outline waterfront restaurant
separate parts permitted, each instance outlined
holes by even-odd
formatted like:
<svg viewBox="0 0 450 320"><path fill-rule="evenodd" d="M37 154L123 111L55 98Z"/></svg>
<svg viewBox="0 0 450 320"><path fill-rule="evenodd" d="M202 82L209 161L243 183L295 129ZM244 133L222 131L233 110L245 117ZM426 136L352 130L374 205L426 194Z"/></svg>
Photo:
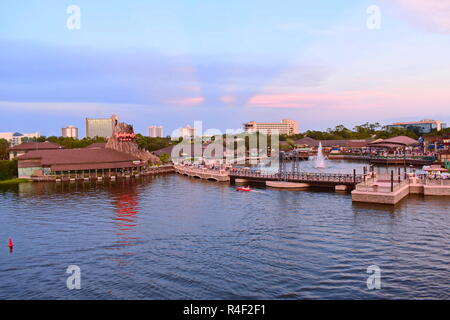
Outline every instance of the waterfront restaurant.
<svg viewBox="0 0 450 320"><path fill-rule="evenodd" d="M148 168L148 161L142 161L133 155L107 148L84 148L82 149L37 150L27 152L18 158L18 172L19 178L31 178L38 181L54 181L58 179L80 179L118 177L127 177L145 172Z"/></svg>

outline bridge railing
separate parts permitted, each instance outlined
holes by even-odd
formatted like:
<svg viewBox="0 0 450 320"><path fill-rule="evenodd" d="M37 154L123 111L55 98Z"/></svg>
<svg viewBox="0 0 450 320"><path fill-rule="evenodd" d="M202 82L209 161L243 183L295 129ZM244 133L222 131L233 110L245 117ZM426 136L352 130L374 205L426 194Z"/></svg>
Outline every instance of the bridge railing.
<svg viewBox="0 0 450 320"><path fill-rule="evenodd" d="M308 173L304 172L292 173L278 173L270 174L262 173L259 171L255 171L243 169L232 169L230 172L230 176L238 177L242 177L267 179L292 180L306 181L329 182L333 182L358 183L364 181L364 176L360 174L355 175L351 174L325 173Z"/></svg>
<svg viewBox="0 0 450 320"><path fill-rule="evenodd" d="M368 192L385 193L389 193L394 192L409 184L409 179L402 180L400 183L396 182L395 182L392 187L389 183L384 182L380 182L371 179L364 182L360 183L356 185L356 189L357 191Z"/></svg>
<svg viewBox="0 0 450 320"><path fill-rule="evenodd" d="M177 169L181 171L184 171L188 173L195 174L193 173L202 174L222 175L227 175L228 170L227 172L225 169L214 169L200 168L196 168L185 166L173 166Z"/></svg>

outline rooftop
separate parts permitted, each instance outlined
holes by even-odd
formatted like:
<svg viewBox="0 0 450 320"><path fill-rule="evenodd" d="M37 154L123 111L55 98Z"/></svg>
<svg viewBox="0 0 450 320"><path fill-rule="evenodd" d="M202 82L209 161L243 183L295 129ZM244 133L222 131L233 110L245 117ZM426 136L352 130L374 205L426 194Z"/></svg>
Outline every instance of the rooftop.
<svg viewBox="0 0 450 320"><path fill-rule="evenodd" d="M105 148L106 144L106 142L95 142L97 143L93 143L87 146L86 148Z"/></svg>
<svg viewBox="0 0 450 320"><path fill-rule="evenodd" d="M54 143L46 141L47 142L33 142L18 144L8 149L11 151L20 151L39 150L59 149L63 148L61 145Z"/></svg>
<svg viewBox="0 0 450 320"><path fill-rule="evenodd" d="M397 122L392 124L395 125L404 125L413 124L430 123L435 123L440 122L440 121L428 119L423 119L425 120L416 121L402 122Z"/></svg>
<svg viewBox="0 0 450 320"><path fill-rule="evenodd" d="M69 149L47 150L34 150L29 152L22 156L18 157L19 162L23 160L32 160L39 159L42 166L50 166L54 171L67 170L81 170L123 167L125 165L131 166L134 161L141 161L137 157L111 149L99 148L85 148L81 149Z"/></svg>
<svg viewBox="0 0 450 320"><path fill-rule="evenodd" d="M409 137L405 136L399 136L387 139L379 140L369 143L369 146L378 147L391 147L408 146L417 145L418 141Z"/></svg>
<svg viewBox="0 0 450 320"><path fill-rule="evenodd" d="M352 139L330 140L318 140L308 137L304 137L306 138L299 139L295 141L294 140L295 145L307 145L311 147L318 147L320 141L324 147L340 146L345 147L352 147L356 148L361 147L365 147L373 140L360 139L362 140L356 139Z"/></svg>

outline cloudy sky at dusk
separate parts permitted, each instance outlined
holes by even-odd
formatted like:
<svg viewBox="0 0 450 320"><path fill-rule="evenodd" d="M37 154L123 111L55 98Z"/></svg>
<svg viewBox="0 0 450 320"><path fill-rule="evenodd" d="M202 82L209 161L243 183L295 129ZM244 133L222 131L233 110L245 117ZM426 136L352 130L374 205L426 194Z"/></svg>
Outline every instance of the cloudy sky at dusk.
<svg viewBox="0 0 450 320"><path fill-rule="evenodd" d="M23 1L3 0L0 5L0 131L39 132L44 135L59 135L61 127L73 123L84 135L84 117L107 117L117 113L121 120L134 124L136 131L145 133L148 125L164 125L166 134L195 120L202 120L204 128L237 129L246 121L278 121L285 117L298 120L301 132L308 129L324 129L341 123L351 127L371 120L385 124L399 120L417 120L429 118L450 122L450 1L436 0L348 0L342 1L318 0L312 1L290 0L238 0L216 1L181 0L156 1L122 0L109 1L103 0L37 0ZM73 4L81 8L81 30L70 30L66 27L67 7ZM370 30L367 26L369 5L377 5L381 10L381 29Z"/></svg>

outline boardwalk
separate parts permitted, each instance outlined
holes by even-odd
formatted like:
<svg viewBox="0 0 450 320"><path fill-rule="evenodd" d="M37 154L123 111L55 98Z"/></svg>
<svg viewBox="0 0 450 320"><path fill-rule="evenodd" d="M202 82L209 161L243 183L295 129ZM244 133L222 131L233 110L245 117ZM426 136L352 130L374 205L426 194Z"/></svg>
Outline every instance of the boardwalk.
<svg viewBox="0 0 450 320"><path fill-rule="evenodd" d="M360 174L346 174L324 173L309 173L303 172L278 174L280 173L272 174L265 174L258 171L252 171L244 169L232 169L230 172L230 181L233 182L237 179L243 179L256 182L275 181L281 181L301 183L305 183L312 186L325 187L333 187L339 185L345 185L354 188L356 184L361 183L364 179L364 175Z"/></svg>

